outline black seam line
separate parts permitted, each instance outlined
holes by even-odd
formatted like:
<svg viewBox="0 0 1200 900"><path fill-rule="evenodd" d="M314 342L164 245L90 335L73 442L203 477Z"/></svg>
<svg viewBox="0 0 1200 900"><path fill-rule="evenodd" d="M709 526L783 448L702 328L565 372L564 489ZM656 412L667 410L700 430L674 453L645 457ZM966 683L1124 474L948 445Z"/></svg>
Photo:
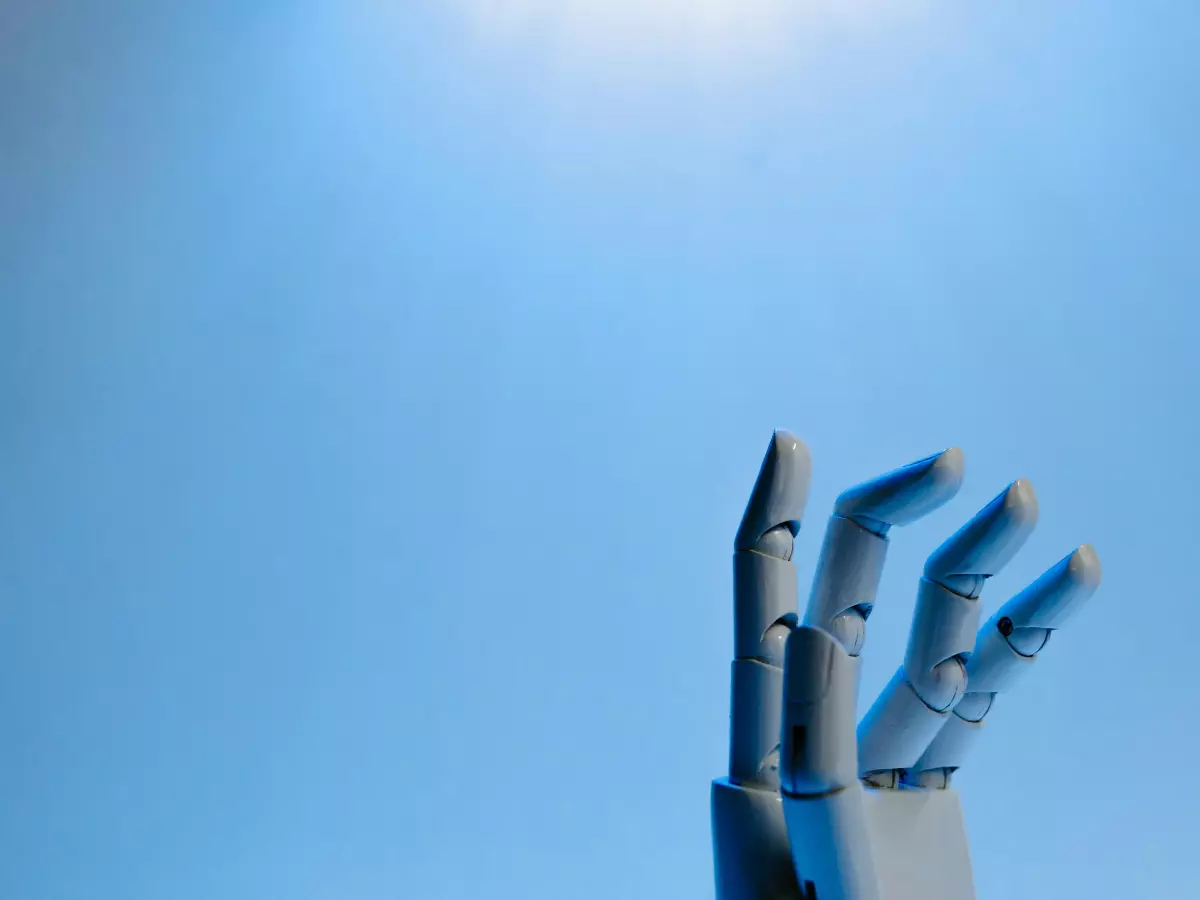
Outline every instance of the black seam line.
<svg viewBox="0 0 1200 900"><path fill-rule="evenodd" d="M772 555L753 548L748 548L744 549L735 549L735 554L744 553L752 554L764 558L774 560L792 565L791 560L786 558Z"/></svg>
<svg viewBox="0 0 1200 900"><path fill-rule="evenodd" d="M768 632L777 625L786 625L792 630L796 630L799 626L799 615L795 612L785 612L765 627L759 639L760 647L766 638Z"/></svg>
<svg viewBox="0 0 1200 900"><path fill-rule="evenodd" d="M791 799L804 800L816 800L828 798L841 793L848 789L848 786L841 786L821 793L805 794L796 793L780 788L780 794Z"/></svg>
<svg viewBox="0 0 1200 900"><path fill-rule="evenodd" d="M927 577L926 580L962 599L971 600L980 600L979 594L972 596L961 593L943 582L938 578ZM948 578L981 577L986 580L990 576L977 573L950 573L941 577Z"/></svg>
<svg viewBox="0 0 1200 900"><path fill-rule="evenodd" d="M1045 628L1047 634L1042 646L1032 654L1025 654L1012 645L1010 637L1001 633L1001 637L1003 637L1006 643L1015 654L1024 659L1032 660L1037 658L1041 651L1047 645L1050 634L1057 629L1049 628ZM1024 628L1037 627L1040 626L1020 626ZM1018 629L1015 625L1012 633L1015 633Z"/></svg>
<svg viewBox="0 0 1200 900"><path fill-rule="evenodd" d="M953 708L939 710L930 705L922 696L920 692L905 673L904 680L914 695L928 709L940 715L947 715L953 712Z"/></svg>
<svg viewBox="0 0 1200 900"><path fill-rule="evenodd" d="M778 788L766 782L757 780L742 780L734 781L732 777L728 777L729 784L738 788L749 791L753 791L765 794L776 795L780 794Z"/></svg>
<svg viewBox="0 0 1200 900"><path fill-rule="evenodd" d="M975 692L978 693L990 693L992 698L987 708L979 719L970 719L958 712L957 706L952 711L955 716L961 720L970 724L980 724L985 720L995 701L997 692Z"/></svg>
<svg viewBox="0 0 1200 900"><path fill-rule="evenodd" d="M734 657L734 662L753 662L771 669L779 671L782 671L782 666L767 661L760 657Z"/></svg>

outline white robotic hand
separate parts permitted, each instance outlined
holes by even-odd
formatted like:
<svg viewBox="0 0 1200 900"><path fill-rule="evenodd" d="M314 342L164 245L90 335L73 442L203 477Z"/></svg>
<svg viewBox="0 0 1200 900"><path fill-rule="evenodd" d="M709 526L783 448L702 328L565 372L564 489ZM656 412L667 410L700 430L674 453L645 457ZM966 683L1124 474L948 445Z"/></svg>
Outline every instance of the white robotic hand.
<svg viewBox="0 0 1200 900"><path fill-rule="evenodd" d="M950 783L995 700L1032 664L1055 630L1094 593L1100 582L1100 562L1090 545L1078 547L1005 605L979 629L981 589L1019 550L1037 523L1037 500L1028 481L1016 480L929 557L918 586L916 608L903 663L855 730L859 658L883 569L890 527L911 523L951 500L963 482L963 455L958 449L948 449L842 493L829 521L804 619L797 616L797 574L790 560L809 491L810 459L806 447L790 433L774 434L736 536L734 558L735 658L732 664L730 774L712 784L712 819L717 900L971 900L975 897L967 841L958 798Z"/></svg>

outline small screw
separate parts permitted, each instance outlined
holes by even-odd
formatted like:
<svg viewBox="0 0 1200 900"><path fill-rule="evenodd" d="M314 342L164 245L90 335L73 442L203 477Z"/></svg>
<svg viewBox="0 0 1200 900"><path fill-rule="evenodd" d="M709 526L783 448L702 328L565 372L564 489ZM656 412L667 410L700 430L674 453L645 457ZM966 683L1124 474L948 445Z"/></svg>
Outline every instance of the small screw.
<svg viewBox="0 0 1200 900"><path fill-rule="evenodd" d="M1014 629L1011 619L1007 617L1002 617L998 623L998 629L1003 636L1007 637L1011 635Z"/></svg>

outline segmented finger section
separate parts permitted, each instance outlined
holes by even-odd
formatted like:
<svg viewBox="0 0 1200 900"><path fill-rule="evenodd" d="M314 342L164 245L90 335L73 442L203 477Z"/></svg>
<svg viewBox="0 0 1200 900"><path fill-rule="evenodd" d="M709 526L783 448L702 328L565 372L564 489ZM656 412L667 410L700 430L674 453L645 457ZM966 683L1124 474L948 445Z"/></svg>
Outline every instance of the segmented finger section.
<svg viewBox="0 0 1200 900"><path fill-rule="evenodd" d="M797 622L797 578L791 559L807 498L810 466L807 448L791 434L778 430L772 437L736 535L733 562L734 590L734 657L731 674L730 781L741 784L753 784L769 788L778 786L778 748L782 695L782 668L788 635Z"/></svg>

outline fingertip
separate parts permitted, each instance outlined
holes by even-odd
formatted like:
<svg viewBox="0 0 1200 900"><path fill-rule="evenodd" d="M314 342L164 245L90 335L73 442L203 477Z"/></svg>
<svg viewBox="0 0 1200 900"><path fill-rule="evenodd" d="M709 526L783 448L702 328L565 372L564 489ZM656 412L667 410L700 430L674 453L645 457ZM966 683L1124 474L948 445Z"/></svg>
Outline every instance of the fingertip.
<svg viewBox="0 0 1200 900"><path fill-rule="evenodd" d="M1007 616L1015 626L1054 629L1059 627L1096 592L1101 580L1100 560L1092 546L1085 543L1052 566L1002 608L1000 615Z"/></svg>
<svg viewBox="0 0 1200 900"><path fill-rule="evenodd" d="M916 461L844 491L835 502L834 514L854 520L864 527L884 535L889 527L908 525L929 514L949 501L961 487L964 471L964 458L961 449L952 447Z"/></svg>
<svg viewBox="0 0 1200 900"><path fill-rule="evenodd" d="M786 429L775 429L773 432L773 441L779 451L784 453L791 452L807 452L807 449L795 434Z"/></svg>
<svg viewBox="0 0 1200 900"><path fill-rule="evenodd" d="M1038 515L1038 503L1032 484L1023 477L1011 483L933 553L926 562L924 576L954 590L975 596L983 579L999 572L1023 545L1036 526Z"/></svg>
<svg viewBox="0 0 1200 900"><path fill-rule="evenodd" d="M1031 528L1036 524L1039 514L1039 507L1036 494L1030 481L1024 478L1020 478L1010 484L1002 495L1003 501L1003 514L1008 520L1007 527Z"/></svg>
<svg viewBox="0 0 1200 900"><path fill-rule="evenodd" d="M779 429L774 432L764 457L735 538L735 549L742 550L753 549L760 538L772 528L787 526L794 536L798 531L807 501L811 474L811 456L805 444L789 431Z"/></svg>
<svg viewBox="0 0 1200 900"><path fill-rule="evenodd" d="M1102 568L1098 554L1092 545L1085 543L1075 550L1069 557L1068 567L1072 578L1082 586L1094 589L1100 585L1102 578Z"/></svg>
<svg viewBox="0 0 1200 900"><path fill-rule="evenodd" d="M946 449L936 456L930 470L935 487L938 492L946 495L946 500L950 499L962 486L965 476L965 454L961 448L955 446Z"/></svg>

